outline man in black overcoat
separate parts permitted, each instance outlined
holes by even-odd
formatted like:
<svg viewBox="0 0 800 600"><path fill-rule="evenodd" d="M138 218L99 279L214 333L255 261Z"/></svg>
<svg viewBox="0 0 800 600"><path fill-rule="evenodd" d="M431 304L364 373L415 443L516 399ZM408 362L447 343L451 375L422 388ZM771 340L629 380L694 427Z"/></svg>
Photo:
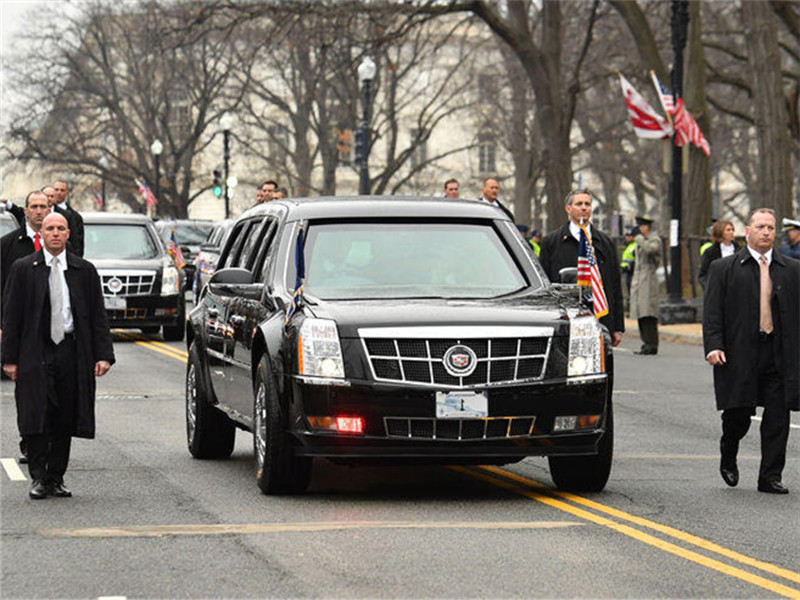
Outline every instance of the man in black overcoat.
<svg viewBox="0 0 800 600"><path fill-rule="evenodd" d="M703 328L706 359L714 368L714 385L717 409L722 410L722 425L720 473L728 486L737 486L739 476L736 458L740 441L747 432L757 406L764 406L761 424L761 458L757 489L762 492L785 494L790 490L781 482L790 425L790 410L800 410L800 261L783 256L774 249L776 220L772 209L758 209L750 215L746 229L747 246L730 256L711 262L705 294Z"/></svg>
<svg viewBox="0 0 800 600"><path fill-rule="evenodd" d="M42 226L43 248L15 262L11 268L4 294L2 319L3 341L0 356L3 372L16 382L15 396L20 434L26 438L28 449L28 466L32 482L29 494L32 499L42 499L48 496L69 497L72 493L65 487L63 477L68 465L72 437L94 438L95 432L95 377L104 375L115 361L112 342L98 273L92 264L65 250L69 232L66 218L52 212L44 220Z"/></svg>
<svg viewBox="0 0 800 600"><path fill-rule="evenodd" d="M68 188L66 183L62 181L56 181L52 187L55 193L54 202L52 206L53 211L59 213L67 219L70 232L70 238L68 250L82 258L84 251L84 225L83 220L79 212L73 209L67 202Z"/></svg>
<svg viewBox="0 0 800 600"><path fill-rule="evenodd" d="M624 330L624 308L622 296L621 275L616 246L611 238L590 224L592 209L592 194L587 188L570 191L565 200L565 208L570 220L557 230L550 233L542 239L539 260L551 282L560 282L559 271L566 267L577 267L579 244L579 226L582 222L587 230L594 249L609 307L609 313L600 319L600 323L606 326L612 337L612 345L617 346L621 341Z"/></svg>
<svg viewBox="0 0 800 600"><path fill-rule="evenodd" d="M34 252L43 245L40 232L43 219L51 212L45 193L38 191L31 191L26 198L26 204L23 215L19 229L8 233L0 239L0 305L1 303L2 295L11 267L15 261ZM19 460L21 464L27 463L27 447L23 437L19 444L21 454Z"/></svg>

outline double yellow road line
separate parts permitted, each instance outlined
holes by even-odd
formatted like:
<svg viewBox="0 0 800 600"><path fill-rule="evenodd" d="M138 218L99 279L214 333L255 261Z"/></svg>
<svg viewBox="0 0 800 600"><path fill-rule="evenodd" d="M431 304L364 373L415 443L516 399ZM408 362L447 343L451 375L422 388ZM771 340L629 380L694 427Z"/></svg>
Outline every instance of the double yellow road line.
<svg viewBox="0 0 800 600"><path fill-rule="evenodd" d="M487 466L474 469L459 467L450 467L457 471L479 479L595 524L603 526L629 537L704 567L741 580L781 596L800 600L800 589L783 584L740 567L745 566L800 585L800 574L742 554L681 530L639 517L574 494L553 489L535 481L500 468ZM717 560L713 555L729 559L728 563ZM705 551L712 556L690 549L693 547ZM659 538L648 530L662 534ZM681 542L683 546L670 540Z"/></svg>
<svg viewBox="0 0 800 600"><path fill-rule="evenodd" d="M538 482L497 467L483 467L477 468L451 467L455 471L469 475L587 521L610 529L631 538L704 567L741 580L786 598L800 600L800 588L788 586L757 573L764 573L800 585L800 573L795 572L739 553L689 533L625 512L578 495L553 489ZM148 350L165 355L185 363L188 356L187 352L127 331L115 330L114 334L118 337L130 340Z"/></svg>
<svg viewBox="0 0 800 600"><path fill-rule="evenodd" d="M151 340L145 336L125 330L116 329L111 331L115 337L126 340L132 341L136 344L141 346L151 351L165 355L184 363L188 360L188 353L180 348L176 348L160 341Z"/></svg>

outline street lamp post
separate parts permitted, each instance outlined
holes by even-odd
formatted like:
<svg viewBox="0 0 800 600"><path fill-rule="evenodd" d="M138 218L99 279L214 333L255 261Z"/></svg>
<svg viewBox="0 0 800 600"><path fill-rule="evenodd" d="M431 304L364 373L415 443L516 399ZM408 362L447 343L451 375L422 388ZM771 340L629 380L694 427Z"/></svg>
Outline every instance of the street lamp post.
<svg viewBox="0 0 800 600"><path fill-rule="evenodd" d="M683 147L677 146L673 137L671 173L669 192L671 204L671 218L669 235L670 245L670 271L667 286L668 294L667 303L660 307L660 323L665 324L687 322L694 322L696 318L696 308L683 301L682 285L681 217L682 213L682 157ZM689 19L688 10L688 0L672 0L671 35L674 57L673 67L671 73L671 84L675 103L682 97L683 67L684 58L683 54L687 39L687 31Z"/></svg>
<svg viewBox="0 0 800 600"><path fill-rule="evenodd" d="M371 83L375 76L376 72L376 66L373 60L369 57L365 57L360 64L358 68L358 75L362 85L362 122L361 126L362 156L360 173L359 190L359 195L366 195L370 193L370 188L368 164L370 141L370 130L369 125L370 119L371 89Z"/></svg>
<svg viewBox="0 0 800 600"><path fill-rule="evenodd" d="M224 112L220 119L220 124L223 130L224 154L224 173L223 188L225 212L225 217L227 220L230 216L230 205L229 182L228 184L229 174L230 146L230 130L232 125L233 117L229 112Z"/></svg>
<svg viewBox="0 0 800 600"><path fill-rule="evenodd" d="M157 139L152 142L150 149L154 157L154 169L155 173L154 186L154 195L157 201L159 200L160 192L160 156L163 150L163 145L159 139ZM155 212L155 207L153 209Z"/></svg>

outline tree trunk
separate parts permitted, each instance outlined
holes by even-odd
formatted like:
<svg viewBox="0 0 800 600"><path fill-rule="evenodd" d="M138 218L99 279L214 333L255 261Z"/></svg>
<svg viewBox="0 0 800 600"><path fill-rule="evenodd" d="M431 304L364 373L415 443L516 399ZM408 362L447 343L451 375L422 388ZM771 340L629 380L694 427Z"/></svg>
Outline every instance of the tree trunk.
<svg viewBox="0 0 800 600"><path fill-rule="evenodd" d="M700 9L700 1L692 0L689 3L689 25L687 45L687 58L684 91L684 99L686 107L692 115L706 138L710 140L710 122L706 102L706 66L701 37L702 31ZM711 170L710 159L695 146L691 146L689 152L689 171L683 197L682 232L684 236L691 234L702 234L710 222L712 209L711 192Z"/></svg>
<svg viewBox="0 0 800 600"><path fill-rule="evenodd" d="M792 200L791 141L789 135L789 117L783 92L777 28L774 14L768 3L747 1L741 3L741 14L749 54L756 126L759 154L759 175L757 187L757 197L752 199L751 208L766 207L775 209L779 217L791 214Z"/></svg>

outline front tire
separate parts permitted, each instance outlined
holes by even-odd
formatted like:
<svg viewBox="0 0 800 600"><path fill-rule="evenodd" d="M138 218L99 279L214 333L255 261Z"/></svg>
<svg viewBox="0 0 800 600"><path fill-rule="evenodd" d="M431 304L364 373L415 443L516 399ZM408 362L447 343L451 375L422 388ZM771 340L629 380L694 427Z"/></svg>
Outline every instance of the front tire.
<svg viewBox="0 0 800 600"><path fill-rule="evenodd" d="M548 458L551 477L558 489L566 491L579 492L598 492L603 490L609 478L613 460L613 445L614 431L613 408L610 402L607 411L605 431L598 444L598 454L588 456L552 456Z"/></svg>
<svg viewBox="0 0 800 600"><path fill-rule="evenodd" d="M213 407L209 401L209 393L203 376L202 365L196 343L192 343L189 352L189 359L187 364L186 385L186 424L188 448L192 456L199 459L221 459L228 458L233 451L235 440L235 425L224 413Z"/></svg>
<svg viewBox="0 0 800 600"><path fill-rule="evenodd" d="M283 416L276 390L272 381L266 356L262 358L258 366L254 392L254 450L256 458L256 478L258 486L265 495L301 493L308 487L311 474L311 458L295 456L291 438L284 430Z"/></svg>

